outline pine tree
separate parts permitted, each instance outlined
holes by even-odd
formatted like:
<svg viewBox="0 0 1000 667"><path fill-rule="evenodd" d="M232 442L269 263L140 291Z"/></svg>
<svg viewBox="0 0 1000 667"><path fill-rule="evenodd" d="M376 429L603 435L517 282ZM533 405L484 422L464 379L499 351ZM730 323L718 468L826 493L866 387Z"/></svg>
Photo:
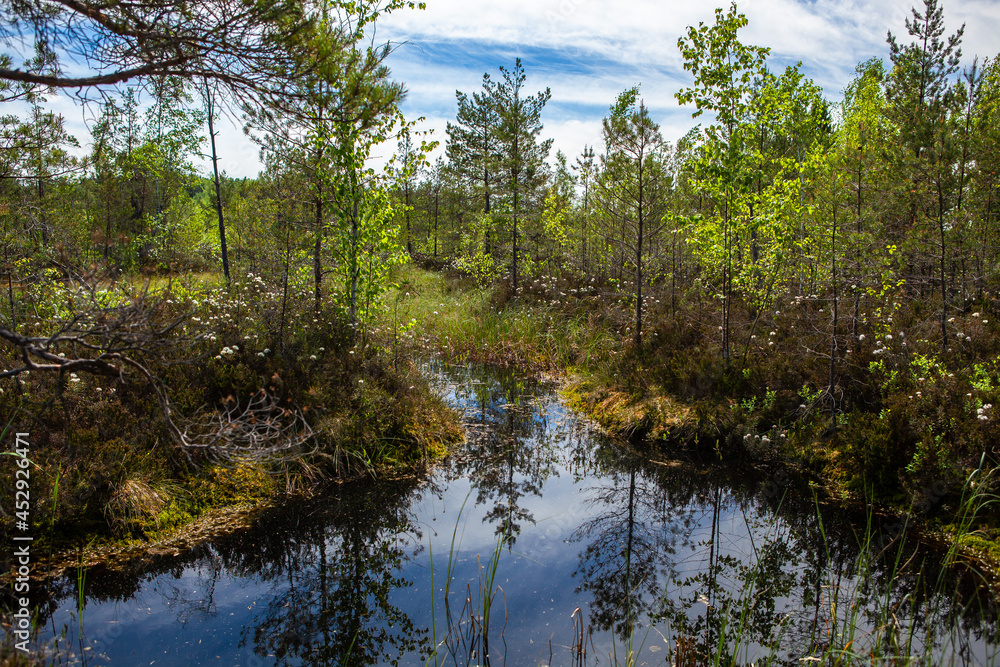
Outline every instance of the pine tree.
<svg viewBox="0 0 1000 667"><path fill-rule="evenodd" d="M899 166L910 178L909 210L910 224L917 225L922 219L932 223L936 229L939 248L938 269L941 303L940 323L942 352L947 352L947 297L946 270L948 255L948 232L952 222L948 219L959 190L954 167L959 152L951 122L959 113L952 77L958 69L961 53L960 46L965 24L945 40L943 13L936 0L924 0L924 11L911 10L912 18L905 21L907 31L914 41L902 47L890 31L887 37L893 67L886 88L890 116L900 128L900 139L907 152Z"/></svg>
<svg viewBox="0 0 1000 667"><path fill-rule="evenodd" d="M496 133L498 122L495 109L485 92L474 93L471 97L460 91L456 91L458 110L455 124L448 123L446 148L450 169L465 181L477 188L481 187L483 202L482 211L488 215L491 210L491 196L494 190L499 162ZM490 76L484 74L484 91Z"/></svg>
<svg viewBox="0 0 1000 667"><path fill-rule="evenodd" d="M489 102L495 111L497 124L495 134L498 143L503 184L510 203L512 249L511 254L511 279L512 293L516 294L518 289L519 221L525 200L543 181L543 165L552 144L552 138L539 142L538 137L542 130L541 111L552 95L549 88L530 96L524 96L521 91L527 79L519 57L512 71L500 66L502 80L494 81L487 76L484 80Z"/></svg>
<svg viewBox="0 0 1000 667"><path fill-rule="evenodd" d="M638 349L642 344L645 265L651 242L664 227L663 218L667 187L664 154L665 146L657 124L650 117L642 101L637 104L638 88L634 87L620 94L607 117L603 121L603 135L607 150L603 159L604 175L600 182L600 197L603 209L622 230L617 236L623 262L630 262L634 271L634 297L635 301L633 342Z"/></svg>

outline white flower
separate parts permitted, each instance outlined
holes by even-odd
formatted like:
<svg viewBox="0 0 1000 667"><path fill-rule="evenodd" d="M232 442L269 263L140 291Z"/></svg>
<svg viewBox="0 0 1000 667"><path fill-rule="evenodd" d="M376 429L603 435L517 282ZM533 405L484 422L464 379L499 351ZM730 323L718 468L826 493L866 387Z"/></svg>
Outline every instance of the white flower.
<svg viewBox="0 0 1000 667"><path fill-rule="evenodd" d="M315 360L317 359L316 355L310 355L310 360Z"/></svg>
<svg viewBox="0 0 1000 667"><path fill-rule="evenodd" d="M865 340L865 336L866 335L862 334L858 336L859 341L863 341Z"/></svg>
<svg viewBox="0 0 1000 667"><path fill-rule="evenodd" d="M980 315L980 313L979 312L975 312L971 315L974 317L979 317Z"/></svg>
<svg viewBox="0 0 1000 667"><path fill-rule="evenodd" d="M265 353L263 352L259 352L258 351L257 356L261 358L265 357Z"/></svg>

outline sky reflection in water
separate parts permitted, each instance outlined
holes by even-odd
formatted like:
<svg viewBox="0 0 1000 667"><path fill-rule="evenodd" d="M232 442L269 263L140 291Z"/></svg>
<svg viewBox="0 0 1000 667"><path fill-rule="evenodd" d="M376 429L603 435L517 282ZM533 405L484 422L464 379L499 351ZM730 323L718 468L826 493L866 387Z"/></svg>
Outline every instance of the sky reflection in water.
<svg viewBox="0 0 1000 667"><path fill-rule="evenodd" d="M44 639L65 632L77 655L88 655L87 664L226 665L424 665L436 645L438 665L622 664L630 647L639 653L638 664L662 664L681 641L682 650L702 654L725 645L741 665L774 653L780 663L799 664L802 657L817 655L851 614L858 626L853 646L860 654L892 640L922 651L930 628L936 663L987 664L995 663L997 610L963 615L958 633L946 632L946 618L957 615L955 602L925 590L936 579L935 554L915 544L904 546L908 569L893 576L894 544L862 579L858 546L865 524L824 509L821 530L814 500L780 473L763 473L746 466L714 467L641 458L599 436L561 405L550 387L488 369L429 366L444 394L465 412L471 436L465 448L427 480L344 485L328 496L265 513L252 531L215 540L183 556L156 558L115 574L94 570L86 575L87 601L81 624L76 605L76 574L52 583L43 613ZM948 589L977 610L972 588L954 583ZM481 612L486 590L494 593L487 634ZM899 619L898 633L884 632L886 608ZM446 605L444 590L449 571L452 577ZM491 586L491 560L499 552Z"/></svg>

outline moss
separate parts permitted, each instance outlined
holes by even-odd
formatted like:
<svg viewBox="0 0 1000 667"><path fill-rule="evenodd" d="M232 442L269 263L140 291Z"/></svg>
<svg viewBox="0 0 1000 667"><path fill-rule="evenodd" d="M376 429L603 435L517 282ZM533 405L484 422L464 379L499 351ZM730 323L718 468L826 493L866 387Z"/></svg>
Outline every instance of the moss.
<svg viewBox="0 0 1000 667"><path fill-rule="evenodd" d="M192 490L196 504L204 504L211 507L223 507L246 503L254 504L273 495L275 491L274 479L266 470L259 466L245 463L233 466L214 465L205 469L201 476L205 483L198 485Z"/></svg>
<svg viewBox="0 0 1000 667"><path fill-rule="evenodd" d="M989 539L978 535L970 534L959 536L956 541L957 546L964 551L970 551L980 557L987 559L994 568L1000 567L1000 541Z"/></svg>
<svg viewBox="0 0 1000 667"><path fill-rule="evenodd" d="M574 380L561 389L561 394L568 405L590 416L606 431L620 437L661 441L679 440L699 430L697 415L691 408L668 396L651 393L647 395L631 394L602 387L591 380Z"/></svg>
<svg viewBox="0 0 1000 667"><path fill-rule="evenodd" d="M167 532L187 524L197 517L175 500L160 511L156 518L156 525L159 531Z"/></svg>

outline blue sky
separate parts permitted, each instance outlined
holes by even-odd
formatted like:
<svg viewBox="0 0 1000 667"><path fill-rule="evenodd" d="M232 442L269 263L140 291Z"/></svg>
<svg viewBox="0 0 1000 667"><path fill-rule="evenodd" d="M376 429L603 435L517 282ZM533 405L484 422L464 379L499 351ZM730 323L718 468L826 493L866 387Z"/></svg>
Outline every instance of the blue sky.
<svg viewBox="0 0 1000 667"><path fill-rule="evenodd" d="M673 142L693 126L692 109L678 106L673 93L691 83L676 45L686 26L713 22L717 1L595 0L428 0L426 10L397 12L379 22L376 38L398 44L388 63L396 79L405 82L409 93L403 109L408 117L426 116L425 129L434 129L434 137L444 142L446 124L456 113L455 90L471 93L481 89L483 74L499 75L498 66L512 67L517 56L521 58L527 74L527 93L550 87L553 95L543 114L544 136L555 138L554 150L561 149L573 160L586 143L600 145L600 123L618 92L641 83L640 93L666 139ZM737 5L750 24L739 33L743 42L772 48L769 64L775 71L802 60L804 73L822 87L828 100L838 102L858 63L873 57L889 58L885 35L889 29L903 42L909 41L904 22L914 3L910 0L745 0ZM972 55L994 58L1000 51L1000 0L942 0L947 33L966 23L962 61L971 62Z"/></svg>
<svg viewBox="0 0 1000 667"><path fill-rule="evenodd" d="M527 94L549 87L553 96L543 112L543 138L554 138L552 157L559 148L573 161L587 143L600 148L601 120L620 91L638 84L646 106L667 140L674 142L696 124L690 109L678 106L673 93L692 82L684 70L676 42L688 26L713 22L718 0L445 0L427 0L426 10L401 10L381 19L376 26L375 42L395 44L388 62L394 79L404 82L409 92L403 108L407 118L427 117L422 126L444 145L446 123L456 117L456 89L470 94L481 89L484 72L497 77L500 65L510 68L519 56L527 72ZM875 56L888 60L887 30L908 42L904 21L915 0L744 0L737 6L750 22L739 34L743 42L772 48L769 64L774 71L802 60L804 73L820 85L829 101L838 102L858 63ZM1000 0L941 0L948 34L966 23L962 61L970 64L973 55L994 58L1000 51ZM255 176L260 168L257 146L247 139L239 125L226 120L219 124L220 168L232 177ZM68 129L80 139L82 152L89 151L89 127L99 109L83 109L64 96L51 97L49 106L66 116ZM394 142L383 149L385 158L396 149ZM207 174L209 162L198 165Z"/></svg>

